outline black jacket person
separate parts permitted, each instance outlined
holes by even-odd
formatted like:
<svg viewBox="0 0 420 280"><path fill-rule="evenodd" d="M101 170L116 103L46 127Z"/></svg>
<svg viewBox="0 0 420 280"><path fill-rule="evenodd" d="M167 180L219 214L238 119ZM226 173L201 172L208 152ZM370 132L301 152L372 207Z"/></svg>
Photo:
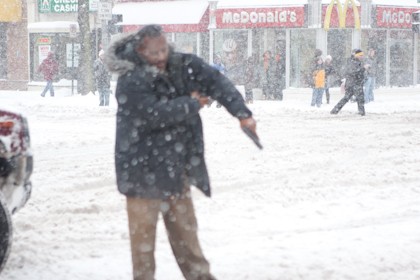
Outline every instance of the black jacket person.
<svg viewBox="0 0 420 280"><path fill-rule="evenodd" d="M358 107L358 112L361 116L365 115L363 86L365 77L365 68L362 62L363 58L363 52L359 49L355 49L353 53L346 66L345 73L345 95L332 110L330 114L337 114L342 108L350 99L354 95L356 99Z"/></svg>
<svg viewBox="0 0 420 280"><path fill-rule="evenodd" d="M156 225L158 214L162 213L169 236L172 248L181 269L186 279L215 279L210 273L209 266L201 251L196 234L197 226L190 191L190 185L195 185L207 196L211 195L209 178L204 157L204 147L202 125L199 110L209 101L209 97L218 101L234 116L240 120L241 126L246 126L255 132L255 122L241 95L227 78L195 55L174 52L168 45L160 27L155 25L149 25L134 33L115 41L108 49L106 60L109 69L119 73L116 91L118 106L115 157L118 190L127 197L127 205L132 251L134 279L153 279L155 267L154 258L154 248ZM146 244L146 251L141 244Z"/></svg>

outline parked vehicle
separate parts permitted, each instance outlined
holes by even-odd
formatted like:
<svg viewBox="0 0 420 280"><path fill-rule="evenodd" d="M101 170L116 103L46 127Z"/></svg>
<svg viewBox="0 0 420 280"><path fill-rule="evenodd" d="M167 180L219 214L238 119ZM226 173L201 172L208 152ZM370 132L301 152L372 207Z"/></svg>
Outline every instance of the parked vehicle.
<svg viewBox="0 0 420 280"><path fill-rule="evenodd" d="M11 216L24 206L30 197L32 186L30 181L30 177L33 169L33 159L30 148L30 138L27 120L22 115L0 109L0 273L3 268L10 252L12 241L12 227Z"/></svg>

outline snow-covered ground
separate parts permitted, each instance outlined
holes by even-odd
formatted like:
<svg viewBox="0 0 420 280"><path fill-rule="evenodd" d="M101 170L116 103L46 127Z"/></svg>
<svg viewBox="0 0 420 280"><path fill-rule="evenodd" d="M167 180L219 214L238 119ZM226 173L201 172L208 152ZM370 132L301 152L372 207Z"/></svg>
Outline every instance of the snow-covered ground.
<svg viewBox="0 0 420 280"><path fill-rule="evenodd" d="M342 95L335 89L332 94L332 104L316 108L310 107L310 90L288 90L283 101L258 101L250 105L258 122L258 130L265 150L260 151L239 129L238 122L224 110L214 107L202 109L206 143L206 157L213 186L213 196L210 200L194 189L193 193L198 219L201 244L216 277L223 280L388 280L420 280L420 91L419 87L376 90L376 101L366 105L367 116L358 116L355 102L347 104L339 115L330 115L329 111ZM54 98L39 96L39 92L0 92L0 107L14 108L28 117L36 166L32 177L34 193L25 208L13 216L15 230L13 248L0 280L131 280L131 263L124 198L116 191L113 156L116 104L113 95L110 108L99 108L97 96L69 96L69 90L61 89ZM163 225L160 220L157 241L157 280L178 280L182 278L170 249Z"/></svg>

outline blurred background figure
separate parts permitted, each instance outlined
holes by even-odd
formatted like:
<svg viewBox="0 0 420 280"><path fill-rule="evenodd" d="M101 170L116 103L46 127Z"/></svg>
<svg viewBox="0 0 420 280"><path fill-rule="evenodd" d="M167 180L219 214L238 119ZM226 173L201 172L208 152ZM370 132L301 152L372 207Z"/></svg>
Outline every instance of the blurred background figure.
<svg viewBox="0 0 420 280"><path fill-rule="evenodd" d="M276 55L275 58L275 68L274 89L274 98L278 100L283 100L283 91L285 88L285 77L286 63L286 59L284 53L284 51L280 50L278 50Z"/></svg>
<svg viewBox="0 0 420 280"><path fill-rule="evenodd" d="M332 59L331 55L327 55L325 58L324 64L325 72L325 81L326 81L325 85L326 101L328 105L330 102L330 95L329 88L333 86L334 85L335 77L335 73L336 75L335 69L332 63Z"/></svg>
<svg viewBox="0 0 420 280"><path fill-rule="evenodd" d="M276 69L275 62L270 51L269 52L268 50L264 52L263 57L263 63L261 68L260 75L263 91L263 95L266 100L274 99L275 93L275 84L274 80L276 77Z"/></svg>
<svg viewBox="0 0 420 280"><path fill-rule="evenodd" d="M104 53L105 54L103 50L101 50L98 55L98 58L95 60L94 65L94 72L97 89L99 93L99 97L100 101L99 106L109 106L109 98L111 91L110 86L111 76L106 67L103 61L104 57Z"/></svg>
<svg viewBox="0 0 420 280"><path fill-rule="evenodd" d="M375 49L371 48L368 52L368 55L365 60L366 70L366 80L364 84L364 93L365 103L370 103L368 102L374 101L374 95L373 91L375 87L376 83L377 66L377 62L375 54Z"/></svg>
<svg viewBox="0 0 420 280"><path fill-rule="evenodd" d="M254 54L253 56L248 57L246 65L245 78L245 100L247 104L252 103L253 103L253 89L258 87L258 74L255 68L257 58Z"/></svg>
<svg viewBox="0 0 420 280"><path fill-rule="evenodd" d="M57 75L59 71L59 65L57 61L54 56L54 52L49 52L47 56L38 67L38 72L42 73L47 83L42 93L41 94L42 97L45 97L46 91L50 91L51 98L52 97L54 97L54 92L53 81L54 79Z"/></svg>
<svg viewBox="0 0 420 280"><path fill-rule="evenodd" d="M313 92L312 97L311 106L314 106L321 107L322 102L322 98L325 86L325 73L324 64L323 60L321 56L317 56L314 61L313 72L312 70L313 84Z"/></svg>
<svg viewBox="0 0 420 280"><path fill-rule="evenodd" d="M222 58L220 54L216 54L214 58L212 66L216 69L220 71L219 72L225 75L226 73L226 68L222 61Z"/></svg>

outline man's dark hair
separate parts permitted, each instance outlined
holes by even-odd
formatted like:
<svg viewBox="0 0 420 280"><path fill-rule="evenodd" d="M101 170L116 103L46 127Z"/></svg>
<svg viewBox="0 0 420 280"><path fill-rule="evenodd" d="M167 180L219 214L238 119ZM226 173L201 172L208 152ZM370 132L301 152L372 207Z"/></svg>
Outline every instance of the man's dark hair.
<svg viewBox="0 0 420 280"><path fill-rule="evenodd" d="M160 25L152 24L151 25L147 25L140 29L135 35L135 42L137 47L143 45L144 41L145 37L154 38L161 36L164 33L161 26Z"/></svg>

